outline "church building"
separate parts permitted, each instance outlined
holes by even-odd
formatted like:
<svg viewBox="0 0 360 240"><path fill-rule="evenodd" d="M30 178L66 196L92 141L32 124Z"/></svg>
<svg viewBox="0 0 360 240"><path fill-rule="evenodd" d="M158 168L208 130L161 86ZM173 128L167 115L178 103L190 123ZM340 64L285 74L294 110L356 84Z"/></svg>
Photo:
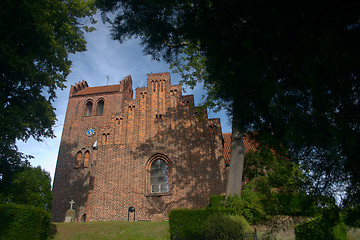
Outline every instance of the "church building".
<svg viewBox="0 0 360 240"><path fill-rule="evenodd" d="M206 109L194 106L194 95L182 95L181 85L171 85L170 73L147 73L147 87L136 88L135 99L133 95L131 75L126 77L119 84L96 87L89 87L86 81L80 82L71 87L54 179L53 190L52 221L61 222L65 221L65 214L71 204L76 212L76 221L92 221L127 220L129 207L135 207L136 220L150 220L155 216L162 216L166 218L169 211L176 208L201 208L206 206L211 195L225 194L227 165L224 159L224 140L219 119L208 119Z"/></svg>

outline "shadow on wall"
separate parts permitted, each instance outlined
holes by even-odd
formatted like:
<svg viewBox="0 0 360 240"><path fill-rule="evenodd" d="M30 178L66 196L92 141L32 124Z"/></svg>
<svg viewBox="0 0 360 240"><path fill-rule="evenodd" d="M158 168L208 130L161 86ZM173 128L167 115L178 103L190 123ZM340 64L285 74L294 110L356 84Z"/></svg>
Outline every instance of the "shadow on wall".
<svg viewBox="0 0 360 240"><path fill-rule="evenodd" d="M85 212L86 204L89 194L94 187L94 177L91 172L91 167L96 163L92 162L90 166L84 168L84 162L78 167L76 167L76 153L73 153L74 149L78 149L77 143L71 144L62 142L60 147L64 148L59 151L60 154L58 159L63 159L57 162L56 170L53 188L53 202L51 214L51 221L56 222L63 222L65 219L65 213L70 207L70 203L71 199L75 202L73 208L77 214L76 218L78 221Z"/></svg>
<svg viewBox="0 0 360 240"><path fill-rule="evenodd" d="M124 148L131 149L131 159L141 162L141 172L145 170L147 162L153 155L161 153L171 160L169 176L170 195L160 196L146 193L145 210L147 216L166 213L172 209L181 207L198 208L206 206L210 196L225 193L226 181L223 156L222 137L220 122L206 119L206 112L198 108L190 106L180 106L176 108L168 108L166 115L161 115L161 118L153 118L157 134L141 143L136 142L134 149L129 144ZM83 164L76 168L76 158L77 152L73 152L79 148L77 141L72 144L62 142L59 151L59 159L57 163L53 191L54 197L51 220L57 222L64 222L65 214L70 207L70 201L75 200L74 208L77 214L77 221L81 220L84 214L90 217L86 210L86 204L89 196L94 188L94 182L96 167L95 158L100 157L99 152L90 149L90 165L85 168ZM109 144L105 147L119 147L119 145ZM147 183L148 193L150 193L150 183Z"/></svg>
<svg viewBox="0 0 360 240"><path fill-rule="evenodd" d="M187 108L185 114L183 109L168 109L167 115L163 116L161 120L155 119L158 129L158 133L153 137L136 147L132 153L133 159L143 159L147 161L155 154L164 154L170 159L171 163L169 174L170 197L165 196L147 195L147 211L149 215L165 213L175 208L198 208L207 206L210 195L224 194L226 186L226 181L224 175L225 169L223 155L221 125L216 126L215 121L202 118L200 114L196 114L196 108ZM177 124L171 128L170 122Z"/></svg>

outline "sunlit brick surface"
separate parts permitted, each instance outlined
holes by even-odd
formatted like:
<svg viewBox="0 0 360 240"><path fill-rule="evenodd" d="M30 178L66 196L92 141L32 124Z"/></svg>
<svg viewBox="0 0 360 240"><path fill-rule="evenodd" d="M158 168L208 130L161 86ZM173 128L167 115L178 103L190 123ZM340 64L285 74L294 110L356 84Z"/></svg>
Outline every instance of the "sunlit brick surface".
<svg viewBox="0 0 360 240"><path fill-rule="evenodd" d="M211 195L224 193L226 182L225 178L227 169L224 163L221 127L219 119L208 119L206 110L194 106L194 99L192 95L183 96L181 85L171 85L169 73L147 74L147 87L136 88L135 100L133 98L132 81L129 75L117 85L98 87L89 87L85 81L79 83L71 87L69 99L56 169L53 190L54 198L52 212L52 221L64 221L66 211L70 206L69 201L74 199L78 222L85 213L87 221L104 220L120 220L127 219L129 206L136 207L136 220L150 220L153 214L162 214L166 217L169 210L176 208L197 208L206 206ZM157 158L168 162L169 193L152 194L150 183L150 166ZM100 100L104 101L103 115L98 115L97 104ZM86 116L86 105L87 101L92 101L92 111L90 116ZM76 167L76 160L79 153L83 157L80 166ZM84 167L84 158L90 154L88 167ZM89 128L95 130L95 135L86 134Z"/></svg>

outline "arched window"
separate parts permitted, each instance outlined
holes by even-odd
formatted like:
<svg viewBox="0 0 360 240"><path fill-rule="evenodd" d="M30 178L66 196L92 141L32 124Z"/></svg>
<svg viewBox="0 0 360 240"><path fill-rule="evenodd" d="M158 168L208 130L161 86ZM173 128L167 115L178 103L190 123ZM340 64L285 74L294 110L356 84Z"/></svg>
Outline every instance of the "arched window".
<svg viewBox="0 0 360 240"><path fill-rule="evenodd" d="M86 214L83 214L81 220L81 222L86 222Z"/></svg>
<svg viewBox="0 0 360 240"><path fill-rule="evenodd" d="M75 165L76 168L80 167L82 160L82 153L80 152L78 152L76 156Z"/></svg>
<svg viewBox="0 0 360 240"><path fill-rule="evenodd" d="M85 116L91 116L92 108L93 103L90 101L89 101L86 103Z"/></svg>
<svg viewBox="0 0 360 240"><path fill-rule="evenodd" d="M103 144L107 144L108 140L108 134L104 133L103 132L102 138L102 142Z"/></svg>
<svg viewBox="0 0 360 240"><path fill-rule="evenodd" d="M84 167L88 167L89 166L90 156L90 152L88 151L86 151L84 155Z"/></svg>
<svg viewBox="0 0 360 240"><path fill-rule="evenodd" d="M97 103L97 115L103 115L104 103L104 101L103 100L99 100Z"/></svg>
<svg viewBox="0 0 360 240"><path fill-rule="evenodd" d="M151 193L164 193L169 192L168 168L168 165L164 160L158 159L151 164Z"/></svg>

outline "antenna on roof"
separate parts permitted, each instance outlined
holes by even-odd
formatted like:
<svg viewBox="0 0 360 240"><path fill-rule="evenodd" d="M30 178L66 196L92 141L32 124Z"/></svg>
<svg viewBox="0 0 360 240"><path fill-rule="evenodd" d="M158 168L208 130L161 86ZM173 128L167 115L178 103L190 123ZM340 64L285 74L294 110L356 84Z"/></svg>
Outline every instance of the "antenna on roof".
<svg viewBox="0 0 360 240"><path fill-rule="evenodd" d="M107 84L106 84L107 86L110 78L109 75L106 75L107 80Z"/></svg>

